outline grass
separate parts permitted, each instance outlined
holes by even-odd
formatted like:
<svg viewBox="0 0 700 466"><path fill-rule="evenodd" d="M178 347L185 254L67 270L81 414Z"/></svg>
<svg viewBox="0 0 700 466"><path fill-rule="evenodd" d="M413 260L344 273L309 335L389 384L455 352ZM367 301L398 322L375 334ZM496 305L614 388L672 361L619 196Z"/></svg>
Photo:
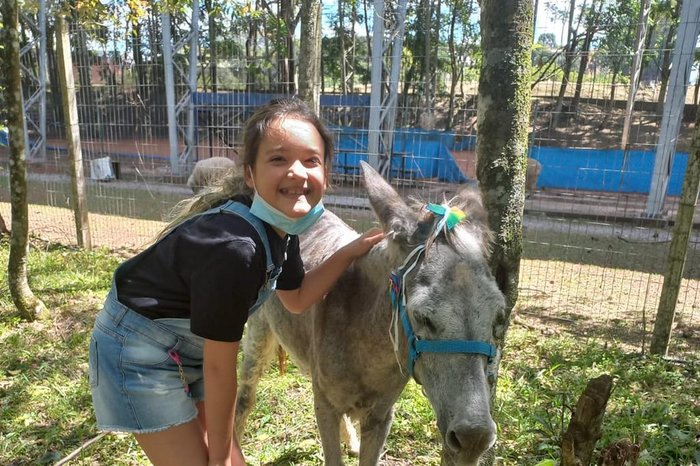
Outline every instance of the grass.
<svg viewBox="0 0 700 466"><path fill-rule="evenodd" d="M570 417L571 409L589 379L606 372L615 378L614 390L607 408L600 448L623 437L642 444L641 465L700 465L700 383L697 365L681 365L625 352L620 347L562 332L526 327L515 323L511 327L501 366L498 395L494 407L499 429L498 457L503 465L534 465L559 458L559 443ZM7 289L6 268L0 271L0 371L0 464L11 466L53 464L97 434L87 381L87 346L94 317L108 288L112 272L121 259L105 250L89 252L34 241L32 245L28 266L33 290L50 308L49 315L35 323L18 320ZM251 465L321 465L320 443L313 416L310 384L290 363L287 373L279 376L274 366L260 384L258 405L252 416L242 445ZM430 407L417 384L410 382L396 407L395 420L387 444L387 465L439 465L439 436ZM110 434L84 449L70 465L136 465L149 464L129 435ZM8 242L0 240L0 263L7 263ZM348 464L357 465L356 459L348 459Z"/></svg>

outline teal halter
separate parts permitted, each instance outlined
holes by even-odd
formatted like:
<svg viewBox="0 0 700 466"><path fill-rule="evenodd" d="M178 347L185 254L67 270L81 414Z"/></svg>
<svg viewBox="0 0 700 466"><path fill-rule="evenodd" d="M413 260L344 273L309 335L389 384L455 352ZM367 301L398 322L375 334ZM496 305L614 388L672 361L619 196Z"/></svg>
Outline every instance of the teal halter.
<svg viewBox="0 0 700 466"><path fill-rule="evenodd" d="M422 353L448 353L479 354L487 356L490 364L497 355L497 349L495 345L487 342L471 340L421 340L414 333L406 308L405 278L417 265L428 244L435 240L443 229L447 232L452 229L467 216L460 210L437 204L427 204L425 208L439 219L428 241L415 247L409 254L401 266L390 274L390 291L392 308L394 312L393 319L400 319L407 338L408 346L408 359L407 364L409 375L413 377L415 363ZM398 352L395 339L395 350Z"/></svg>

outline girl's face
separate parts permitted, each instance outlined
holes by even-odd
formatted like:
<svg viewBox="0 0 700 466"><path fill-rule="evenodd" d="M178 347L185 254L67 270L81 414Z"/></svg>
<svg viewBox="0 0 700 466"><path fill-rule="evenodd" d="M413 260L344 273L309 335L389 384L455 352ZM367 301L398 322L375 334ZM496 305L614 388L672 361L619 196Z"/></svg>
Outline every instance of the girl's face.
<svg viewBox="0 0 700 466"><path fill-rule="evenodd" d="M254 167L245 171L246 184L253 189L269 204L291 218L300 218L306 214L321 201L326 185L326 169L324 165L324 142L318 131L311 123L298 119L292 115L272 123L260 142Z"/></svg>

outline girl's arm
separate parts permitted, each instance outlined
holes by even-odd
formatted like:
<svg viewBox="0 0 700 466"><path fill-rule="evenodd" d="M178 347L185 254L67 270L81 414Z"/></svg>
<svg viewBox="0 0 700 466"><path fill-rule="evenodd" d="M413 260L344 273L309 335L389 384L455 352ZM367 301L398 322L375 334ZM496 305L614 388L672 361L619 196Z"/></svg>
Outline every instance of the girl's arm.
<svg viewBox="0 0 700 466"><path fill-rule="evenodd" d="M204 344L204 373L206 422L209 456L209 466L245 466L245 461L240 449L234 430L235 403L237 388L236 362L240 342L223 342L205 339Z"/></svg>
<svg viewBox="0 0 700 466"><path fill-rule="evenodd" d="M315 303L325 295L354 260L366 254L370 249L384 238L384 234L381 229L373 228L355 240L339 249L325 261L306 274L298 290L277 290L277 295L287 310L294 313L301 313Z"/></svg>

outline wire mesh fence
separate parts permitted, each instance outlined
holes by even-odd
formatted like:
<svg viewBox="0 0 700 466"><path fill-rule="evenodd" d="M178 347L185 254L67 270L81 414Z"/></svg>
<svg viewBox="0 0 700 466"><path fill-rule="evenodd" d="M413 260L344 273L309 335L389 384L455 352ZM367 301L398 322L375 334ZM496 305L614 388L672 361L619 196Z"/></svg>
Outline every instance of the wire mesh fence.
<svg viewBox="0 0 700 466"><path fill-rule="evenodd" d="M649 188L660 131L674 36L680 20L679 9L658 10L643 51L641 78L625 148L621 144L638 11L613 16L615 2L566 2L546 21L561 28L561 42L545 28L535 26L530 151L532 162L524 222L524 256L520 277L521 294L515 316L543 332L565 330L626 345L636 351L647 351L659 298L698 99L697 65L683 106L674 162L661 214L647 216ZM188 95L187 73L190 57L191 11L186 8L170 16L173 50L175 101L187 97L177 118L177 143L170 140L162 11L152 4L137 15L125 5L109 4L108 13L95 22L76 15L70 31L93 245L139 250L158 233L170 208L193 192L185 183L195 161L216 157L238 159L242 125L255 107L274 96L294 94L299 38L288 31L296 16L282 6L229 2L218 12L202 8L197 39L196 90ZM401 194L438 202L476 178L477 101L479 58L478 4L450 5L437 12L428 1L409 5L394 125L389 178ZM322 117L335 136L337 148L327 205L360 230L372 221L359 179L358 161L367 157L371 106L371 7L344 3L324 12ZM53 47L49 47L46 155L28 160L31 232L39 237L76 245L65 133ZM669 355L696 360L700 343L700 236L696 227L692 234ZM0 214L9 220L9 186L6 151L0 147ZM189 158L180 157L187 149L186 125L194 126L194 143ZM37 51L30 51L23 58L26 69L37 69ZM110 176L100 178L97 161L107 159ZM570 11L580 28L572 32L567 23ZM37 84L26 77L25 96ZM29 139L35 141L37 128L29 124ZM354 17L354 28L340 21ZM540 7L538 22L549 13ZM35 109L27 117L37 119Z"/></svg>

